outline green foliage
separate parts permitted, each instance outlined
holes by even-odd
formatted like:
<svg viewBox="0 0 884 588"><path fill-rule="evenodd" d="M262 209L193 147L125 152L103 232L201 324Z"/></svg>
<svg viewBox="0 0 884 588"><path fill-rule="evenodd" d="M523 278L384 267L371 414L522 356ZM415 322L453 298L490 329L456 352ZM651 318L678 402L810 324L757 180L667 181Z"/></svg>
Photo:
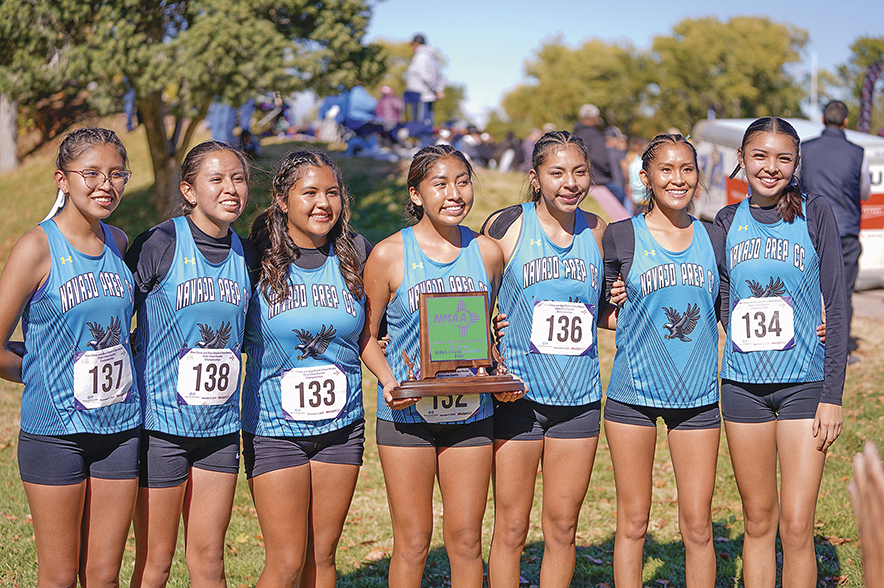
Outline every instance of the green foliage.
<svg viewBox="0 0 884 588"><path fill-rule="evenodd" d="M579 107L586 102L597 104L606 123L629 128L637 118L649 84L648 57L628 43L609 43L594 38L575 49L570 48L558 37L544 43L526 63L524 71L530 82L515 88L503 97L502 106L513 130L520 136L525 136L530 129L551 122L561 129L571 129L576 121Z"/></svg>
<svg viewBox="0 0 884 588"><path fill-rule="evenodd" d="M705 118L710 107L721 117L752 117L771 114L790 117L798 114L803 91L800 84L790 75L789 66L799 60L799 52L808 40L805 32L790 25L775 23L766 18L737 17L724 21L709 17L683 20L674 27L672 34L655 37L651 52L639 50L627 43L613 43L594 38L575 48L568 47L560 38L545 42L526 63L525 72L528 81L507 93L501 103L503 111L490 119L498 135L503 130L512 130L522 137L532 128L551 122L558 128L572 129L581 104L592 103L600 108L604 125L618 125L624 132L651 136L673 125L687 132L697 120Z"/></svg>
<svg viewBox="0 0 884 588"><path fill-rule="evenodd" d="M288 92L309 88L321 93L362 80L373 83L384 71L380 46L365 46L362 41L371 13L369 0L342 0L320 3L303 0L193 0L174 2L147 0L109 0L87 3L76 0L60 0L50 3L0 0L0 81L0 91L7 91L24 103L38 91L61 87L62 82L73 79L80 88L91 82L93 101L106 110L117 110L124 92L130 87L136 90L138 108L146 126L158 196L154 207L160 212L166 199L175 199L177 166L189 145L197 124L204 118L210 102L215 98L237 105L256 92ZM174 116L174 125L166 125L168 115Z"/></svg>
<svg viewBox="0 0 884 588"><path fill-rule="evenodd" d="M73 0L60 0L53 3L0 0L1 70L10 74L0 81L0 90L15 94L42 87L58 87L60 81L83 76L83 80L99 82L99 89L123 94L125 78L139 93L168 92L170 112L190 114L204 102L218 97L236 105L247 93L276 91L287 92L309 88L320 92L351 83L357 78L374 82L382 72L383 64L380 46L365 46L362 41L371 14L369 2L361 0L341 0L321 4L304 0L195 0L176 2L156 2L152 0L113 0L90 4Z"/></svg>
<svg viewBox="0 0 884 588"><path fill-rule="evenodd" d="M858 112L862 91L863 83L868 67L879 61L884 62L884 37L860 37L850 47L852 54L846 63L838 67L838 75L844 86L848 88L851 94L845 101L849 107L850 115L849 125L854 128L858 120ZM871 125L871 131L875 132L878 128L884 127L884 92L878 91L873 106ZM880 79L876 87L881 87Z"/></svg>
<svg viewBox="0 0 884 588"><path fill-rule="evenodd" d="M505 115L500 109L490 111L485 127L485 130L494 138L504 137L510 131L516 132L516 128L521 129L528 128L529 132L531 129L530 125L518 125L507 119ZM527 136L527 132L523 133L517 132L517 136L523 137Z"/></svg>
<svg viewBox="0 0 884 588"><path fill-rule="evenodd" d="M884 37L859 37L850 47L852 54L846 64L839 66L838 72L845 85L849 87L857 100L861 97L863 82L867 69L877 61L884 61Z"/></svg>
<svg viewBox="0 0 884 588"><path fill-rule="evenodd" d="M81 56L74 48L84 43L86 31L91 28L92 8L86 3L73 1L45 2L20 2L13 0L0 0L0 78L0 93L6 93L20 100L33 96L36 92L58 90L69 78L83 72L77 65Z"/></svg>
<svg viewBox="0 0 884 588"><path fill-rule="evenodd" d="M807 32L790 25L775 23L764 17L735 17L724 23L711 17L697 19L686 19L675 25L672 36L658 36L653 43L658 75L654 81L659 89L657 119L661 124L688 128L699 119L705 118L709 109L713 109L718 116L732 118L753 118L767 115L794 116L800 112L799 103L803 95L801 88L788 72L787 66L800 60L799 52L807 42Z"/></svg>

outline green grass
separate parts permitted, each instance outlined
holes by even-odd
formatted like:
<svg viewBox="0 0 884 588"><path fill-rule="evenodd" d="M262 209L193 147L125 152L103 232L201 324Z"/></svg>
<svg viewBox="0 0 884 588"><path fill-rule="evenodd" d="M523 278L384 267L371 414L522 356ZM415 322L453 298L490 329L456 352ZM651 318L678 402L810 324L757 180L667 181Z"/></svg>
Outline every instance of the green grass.
<svg viewBox="0 0 884 588"><path fill-rule="evenodd" d="M817 510L815 529L820 585L862 586L861 560L853 514L846 488L851 471L850 460L866 439L884 444L884 399L879 392L884 376L884 323L857 319L853 331L861 340L862 362L849 368L844 400L844 432L830 451ZM338 552L339 586L354 587L384 587L393 544L383 479L374 438L375 383L368 370L364 381L367 422L365 462ZM16 454L21 386L0 381L0 586L30 586L36 582L36 552L26 499L18 475ZM610 456L603 432L599 447L592 480L581 514L574 586L613 586L612 557L616 501ZM653 478L654 490L649 537L645 547L644 584L650 586L684 585L684 553L678 533L675 485L665 434L660 430ZM375 243L405 224L400 211L405 196L403 170L398 165L359 159L338 159L355 199L353 226ZM32 157L16 172L0 176L0 200L12 213L0 219L0 258L5 259L18 236L43 217L54 197L52 145ZM715 546L718 557L718 586L739 586L743 529L740 504L726 445L722 438L713 511ZM263 542L245 479L241 476L227 539L226 562L229 586L254 586L263 564ZM121 134L130 152L134 174L122 206L111 219L133 237L156 222L150 202L151 185L145 140L140 130ZM477 229L490 212L522 199L524 175L481 171L476 186L476 204L466 223ZM269 202L269 178L274 160L297 145L268 144L253 176L252 203L236 229L244 235L252 218ZM539 527L542 486L538 483L528 540L521 572L530 585L537 585L543 546ZM438 520L423 585L432 587L448 585L448 569ZM598 334L603 380L610 373L614 350L613 334L603 331ZM169 587L189 586L183 559L183 537L174 563ZM126 586L133 564L134 540L131 535L120 578ZM489 497L484 526L486 557L492 529L493 506ZM599 212L591 200L586 207ZM442 513L437 493L437 513Z"/></svg>

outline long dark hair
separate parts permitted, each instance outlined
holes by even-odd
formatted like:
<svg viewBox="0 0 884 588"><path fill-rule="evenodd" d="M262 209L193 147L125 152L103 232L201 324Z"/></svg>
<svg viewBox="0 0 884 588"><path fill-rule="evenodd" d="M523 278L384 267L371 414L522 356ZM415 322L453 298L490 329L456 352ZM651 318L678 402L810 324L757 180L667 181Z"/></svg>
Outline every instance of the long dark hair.
<svg viewBox="0 0 884 588"><path fill-rule="evenodd" d="M300 250L288 233L287 226L287 216L281 205L292 188L303 176L307 167L328 168L334 173L340 191L342 206L340 217L328 234L328 242L332 245L339 260L342 276L350 291L358 300L363 294L363 280L358 270L359 265L357 251L352 239L350 223L351 209L351 197L343 183L340 170L324 153L304 150L288 152L278 165L272 182L274 197L273 203L255 219L251 228L250 239L262 256L261 291L268 301L276 303L286 299L290 295L292 286L288 275L289 265L300 256Z"/></svg>
<svg viewBox="0 0 884 588"><path fill-rule="evenodd" d="M587 148L581 138L566 131L555 130L544 134L535 144L532 155L531 168L538 175L540 166L544 164L553 150L571 146L578 148L588 167L590 164ZM529 182L525 200L528 202L539 202L541 195L540 191L534 189L533 185Z"/></svg>
<svg viewBox="0 0 884 588"><path fill-rule="evenodd" d="M800 139L795 129L786 121L777 117L762 117L750 124L744 134L740 150L744 158L747 143L757 134L763 132L768 132L787 135L793 142L796 156L795 167L797 171L798 165ZM791 179L782 193L779 201L776 206L777 211L784 220L789 223L793 222L796 216L804 218L802 207L804 199L801 188L799 178L794 171ZM741 168L738 164L729 177L733 179L739 172Z"/></svg>
<svg viewBox="0 0 884 588"><path fill-rule="evenodd" d="M471 181L474 177L474 171L469 161L461 152L446 144L427 146L416 153L409 168L406 185L409 190L408 199L405 205L405 213L407 218L416 222L421 220L424 214L423 207L414 203L410 197L410 190L413 189L419 192L419 185L429 174L433 166L437 161L446 157L453 157L464 163Z"/></svg>
<svg viewBox="0 0 884 588"><path fill-rule="evenodd" d="M642 169L650 176L650 168L656 158L659 151L665 144L678 145L684 145L689 148L693 156L694 168L697 169L698 163L697 153L695 148L685 137L680 134L660 134L654 137L648 144L641 156L642 162ZM655 196L651 188L646 187L646 198L649 213L654 208L655 202Z"/></svg>

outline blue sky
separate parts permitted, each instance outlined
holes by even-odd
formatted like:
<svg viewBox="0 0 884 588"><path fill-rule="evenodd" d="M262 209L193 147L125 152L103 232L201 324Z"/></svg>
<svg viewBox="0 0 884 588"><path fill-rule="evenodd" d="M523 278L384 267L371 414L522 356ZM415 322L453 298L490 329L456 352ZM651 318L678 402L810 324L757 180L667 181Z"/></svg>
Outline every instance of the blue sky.
<svg viewBox="0 0 884 588"><path fill-rule="evenodd" d="M715 16L722 20L735 16L766 16L776 22L792 23L810 33L800 70L810 72L812 51L816 53L819 67L832 69L849 58L849 46L860 36L884 36L884 1L880 0L751 0L724 2L720 0L682 0L675 2L640 0L601 3L595 0L447 0L432 2L417 0L379 0L375 6L367 40L381 37L396 40L409 40L415 32L423 32L450 62L444 72L449 81L465 84L467 91L466 109L475 119L483 120L488 110L497 106L503 92L524 80L522 63L547 39L560 35L569 46L577 46L590 37L611 41L629 40L637 47L647 49L656 35L669 35L676 23L688 17Z"/></svg>

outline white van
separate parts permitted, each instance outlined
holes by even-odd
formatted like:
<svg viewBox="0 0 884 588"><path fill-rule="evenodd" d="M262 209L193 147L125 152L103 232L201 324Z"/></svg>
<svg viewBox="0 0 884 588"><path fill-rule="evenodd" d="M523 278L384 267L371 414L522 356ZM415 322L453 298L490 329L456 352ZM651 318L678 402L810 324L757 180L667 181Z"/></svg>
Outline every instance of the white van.
<svg viewBox="0 0 884 588"><path fill-rule="evenodd" d="M743 172L732 180L727 178L737 165L736 152L740 147L744 131L755 119L712 119L699 121L694 127L690 139L697 149L702 181L702 186L694 201L694 216L712 221L719 209L726 205L738 202L746 197L747 186ZM884 138L847 129L846 134L848 140L864 148L871 174L871 197L862 203L862 213L860 239L863 249L859 262L859 273L856 285L857 290L884 287ZM822 123L799 119L786 119L796 129L802 141L819 136L824 128Z"/></svg>

